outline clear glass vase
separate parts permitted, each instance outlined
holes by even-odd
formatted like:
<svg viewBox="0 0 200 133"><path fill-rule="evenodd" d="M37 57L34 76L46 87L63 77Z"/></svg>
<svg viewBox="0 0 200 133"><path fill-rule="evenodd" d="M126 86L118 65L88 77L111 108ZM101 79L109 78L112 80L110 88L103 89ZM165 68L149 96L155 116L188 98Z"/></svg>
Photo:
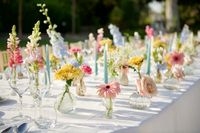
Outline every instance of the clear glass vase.
<svg viewBox="0 0 200 133"><path fill-rule="evenodd" d="M156 83L162 83L162 77L163 79L161 71L158 67L156 70L155 78L154 79Z"/></svg>
<svg viewBox="0 0 200 133"><path fill-rule="evenodd" d="M58 112L66 114L74 110L75 110L76 98L70 91L70 87L72 86L68 86L66 83L65 88L64 92L63 92L59 95L58 95L55 105L55 107Z"/></svg>
<svg viewBox="0 0 200 133"><path fill-rule="evenodd" d="M151 104L151 98L147 96L142 96L138 93L140 92L134 92L129 98L129 103L132 108L137 109L144 109L150 106Z"/></svg>
<svg viewBox="0 0 200 133"><path fill-rule="evenodd" d="M169 78L164 81L162 85L163 85L164 88L171 90L176 90L180 89L180 80L176 79L172 77L173 78Z"/></svg>
<svg viewBox="0 0 200 133"><path fill-rule="evenodd" d="M104 105L106 109L105 116L106 118L111 119L112 118L113 110L113 99L111 98L103 98L103 105Z"/></svg>
<svg viewBox="0 0 200 133"><path fill-rule="evenodd" d="M80 96L85 96L86 92L86 88L85 83L83 77L83 75L81 78L77 80L76 85L76 94Z"/></svg>
<svg viewBox="0 0 200 133"><path fill-rule="evenodd" d="M119 81L121 85L128 86L129 82L128 77L128 67L127 66L123 66L120 71L120 76Z"/></svg>

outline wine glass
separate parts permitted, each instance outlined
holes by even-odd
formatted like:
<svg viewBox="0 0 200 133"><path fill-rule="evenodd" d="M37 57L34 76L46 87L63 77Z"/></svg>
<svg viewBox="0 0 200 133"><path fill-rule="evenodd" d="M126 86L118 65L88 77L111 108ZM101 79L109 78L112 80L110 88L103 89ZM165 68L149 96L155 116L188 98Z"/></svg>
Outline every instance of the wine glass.
<svg viewBox="0 0 200 133"><path fill-rule="evenodd" d="M13 65L10 70L7 74L6 77L8 81L9 85L17 95L19 98L19 116L16 116L16 118L19 117L21 118L26 116L22 115L22 107L23 109L22 100L22 96L29 88L30 81L30 77L29 72L26 65L25 64L21 64L19 65Z"/></svg>
<svg viewBox="0 0 200 133"><path fill-rule="evenodd" d="M42 102L44 99L44 98L48 93L50 87L50 83L49 83L47 71L44 69L43 69L36 72L31 73L31 80L30 91L32 96L34 100L35 108L34 114L35 124L39 127L37 128L46 129L51 127L54 121L48 118L44 117L44 113L42 113L43 108L42 107Z"/></svg>

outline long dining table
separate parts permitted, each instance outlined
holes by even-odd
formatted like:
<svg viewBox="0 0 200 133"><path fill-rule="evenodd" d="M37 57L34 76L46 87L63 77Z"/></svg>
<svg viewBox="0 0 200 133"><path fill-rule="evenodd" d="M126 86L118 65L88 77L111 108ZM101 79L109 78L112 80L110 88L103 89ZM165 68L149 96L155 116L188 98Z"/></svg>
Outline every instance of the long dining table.
<svg viewBox="0 0 200 133"><path fill-rule="evenodd" d="M110 119L105 118L105 108L102 104L102 98L98 97L97 93L97 89L100 84L103 84L103 80L97 77L90 76L84 77L85 82L87 89L86 96L77 96L76 109L68 114L62 114L54 110L54 105L57 95L63 91L64 82L56 80L52 82L51 95L43 98L41 113L42 116L56 122L55 126L48 129L40 129L35 125L30 123L28 132L51 132L84 133L162 133L200 133L200 103L199 105L200 97L200 72L197 64L192 70L193 74L185 76L184 80L180 81L180 88L177 90L168 90L161 84L157 84L158 90L158 95L152 98L150 107L140 110L131 108L129 101L129 97L136 89L133 76L130 73L129 77L130 81L128 86L121 86L121 92L114 101L113 117ZM6 99L0 103L0 117L1 121L9 120L18 114L18 97L12 94L12 92L7 81L1 78L0 83L0 89L1 95L7 95ZM35 111L33 99L28 91L23 95L23 114L32 117L38 113ZM75 95L75 86L70 89Z"/></svg>

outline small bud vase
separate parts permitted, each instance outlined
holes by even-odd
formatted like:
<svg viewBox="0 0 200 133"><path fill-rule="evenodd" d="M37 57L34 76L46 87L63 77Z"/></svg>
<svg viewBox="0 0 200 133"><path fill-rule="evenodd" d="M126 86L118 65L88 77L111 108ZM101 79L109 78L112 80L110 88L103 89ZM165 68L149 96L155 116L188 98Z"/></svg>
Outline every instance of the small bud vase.
<svg viewBox="0 0 200 133"><path fill-rule="evenodd" d="M75 108L76 101L76 97L70 92L70 87L72 87L66 84L65 87L64 93L63 91L60 95L58 95L55 105L55 109L56 108L58 112L66 114L74 110Z"/></svg>
<svg viewBox="0 0 200 133"><path fill-rule="evenodd" d="M83 77L85 76L82 76L82 77L78 79L76 83L77 83L76 87L76 91L77 95L81 96L85 96L86 90L86 88Z"/></svg>
<svg viewBox="0 0 200 133"><path fill-rule="evenodd" d="M106 118L111 119L112 118L113 110L113 99L111 98L103 98L103 105L104 105L106 109L105 116Z"/></svg>
<svg viewBox="0 0 200 133"><path fill-rule="evenodd" d="M143 110L144 109L150 106L151 102L151 98L147 96L141 96L138 92L134 92L129 98L129 103L132 108L137 109Z"/></svg>
<svg viewBox="0 0 200 133"><path fill-rule="evenodd" d="M126 66L122 66L120 72L120 76L119 81L121 85L128 86L129 82L128 77L128 67Z"/></svg>

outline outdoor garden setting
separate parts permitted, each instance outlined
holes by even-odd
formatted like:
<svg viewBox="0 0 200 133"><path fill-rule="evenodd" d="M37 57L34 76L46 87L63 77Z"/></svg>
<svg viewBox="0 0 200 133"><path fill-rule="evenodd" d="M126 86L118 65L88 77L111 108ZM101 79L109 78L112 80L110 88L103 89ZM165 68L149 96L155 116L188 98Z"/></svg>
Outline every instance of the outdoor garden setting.
<svg viewBox="0 0 200 133"><path fill-rule="evenodd" d="M5 133L35 133L39 132L84 133L162 133L180 133L184 132L195 133L200 132L199 121L200 115L199 111L200 91L200 3L196 0L83 0L0 0L0 132Z"/></svg>

